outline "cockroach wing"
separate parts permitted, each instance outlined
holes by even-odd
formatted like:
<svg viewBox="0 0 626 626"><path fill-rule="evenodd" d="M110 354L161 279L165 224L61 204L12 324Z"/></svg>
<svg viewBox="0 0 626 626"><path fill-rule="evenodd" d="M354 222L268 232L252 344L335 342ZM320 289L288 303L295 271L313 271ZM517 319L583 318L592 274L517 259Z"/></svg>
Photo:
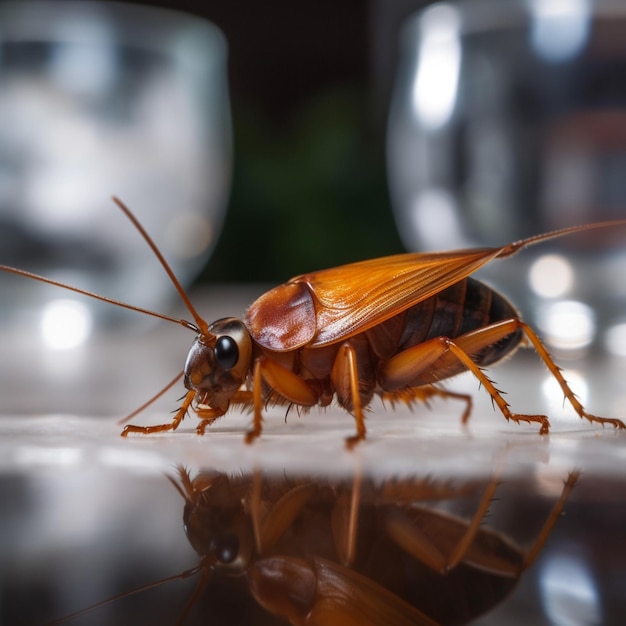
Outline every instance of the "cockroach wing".
<svg viewBox="0 0 626 626"><path fill-rule="evenodd" d="M290 624L306 626L437 626L435 622L399 597L369 578L337 563L319 558L309 561L288 557L276 556L257 561L249 571L250 590L259 604L271 613L287 620Z"/></svg>
<svg viewBox="0 0 626 626"><path fill-rule="evenodd" d="M304 275L295 280L306 282L314 294L317 304L317 332L312 346L321 346L330 344L364 331L429 298L469 275L498 255L500 249L489 248L425 254L405 254L366 261L320 272Z"/></svg>
<svg viewBox="0 0 626 626"><path fill-rule="evenodd" d="M249 309L246 316L246 324L254 339L267 349L281 351L296 349L305 345L319 347L340 341L370 328L433 296L447 287L468 276L500 254L505 248L483 248L437 253L409 253L368 260L298 276L261 296Z"/></svg>
<svg viewBox="0 0 626 626"><path fill-rule="evenodd" d="M269 350L284 351L291 350L307 344L315 337L316 321L315 307L312 295L306 284L291 281L272 289L261 296L250 306L245 316L245 324L252 337L261 345Z"/></svg>
<svg viewBox="0 0 626 626"><path fill-rule="evenodd" d="M314 564L317 580L317 599L308 617L307 626L367 626L438 626L436 622L401 598L371 579L353 570L333 562L322 559L315 559Z"/></svg>

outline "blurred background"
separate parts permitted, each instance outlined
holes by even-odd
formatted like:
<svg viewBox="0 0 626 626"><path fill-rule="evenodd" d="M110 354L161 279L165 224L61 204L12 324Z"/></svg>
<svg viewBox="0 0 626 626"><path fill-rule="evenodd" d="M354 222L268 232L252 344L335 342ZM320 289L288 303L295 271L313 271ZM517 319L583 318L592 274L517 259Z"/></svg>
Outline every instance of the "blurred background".
<svg viewBox="0 0 626 626"><path fill-rule="evenodd" d="M394 253L403 249L391 211L385 172L385 132L398 48L397 37L404 18L426 2L400 0L395 2L352 0L293 4L287 0L274 0L261 4L243 1L206 3L189 0L181 2L157 2L152 5L171 6L208 18L223 31L229 46L229 74L234 134L234 171L228 215L220 241L202 277L218 281L280 281L301 272L359 259Z"/></svg>
<svg viewBox="0 0 626 626"><path fill-rule="evenodd" d="M292 3L286 0L213 2L187 0L120 3L63 0L0 2L0 262L142 307L188 316L154 256L109 198L115 194L128 204L155 240L186 288L193 284L204 316L238 314L264 289L300 273L397 252L497 245L557 228L626 216L626 123L626 43L626 7L616 0L471 0L433 4L416 0ZM626 350L626 228L615 228L545 243L482 270L480 276L508 296L561 360L579 361L593 352L623 361ZM91 387L118 387L115 353L97 359L93 342L80 358L77 351L103 328L151 330L148 318L1 272L0 327L11 367L0 370L5 389L20 389L26 372L52 387L39 402L67 393L88 375L79 359L108 363L117 385L103 375ZM59 349L72 364L61 392ZM152 381L156 361L169 371L162 349L151 368L140 370ZM23 406L19 393L11 404L4 395L5 412ZM84 381L82 395L93 400L95 391ZM38 355L43 345L51 362L46 366Z"/></svg>
<svg viewBox="0 0 626 626"><path fill-rule="evenodd" d="M117 195L132 208L163 250L185 285L202 270L198 282L278 282L303 271L402 250L387 193L384 149L387 105L392 81L399 15L383 38L389 58L374 58L372 37L379 37L376 4L350 1L340 4L322 2L298 7L281 0L258 6L254 3L160 2L110 3L61 1L57 2L0 2L0 82L3 124L0 128L0 250L3 262L149 308L166 307L172 288L133 229L117 216L109 196ZM0 312L7 323L15 322L11 307L42 308L52 296L11 279ZM118 316L114 311L87 305L98 317Z"/></svg>
<svg viewBox="0 0 626 626"><path fill-rule="evenodd" d="M109 4L90 1L0 2L0 261L141 306L188 317L151 252L109 199L115 193L137 213L208 320L240 313L267 287L302 272L402 251L502 244L549 229L626 216L626 81L626 7L621 0L467 0L444 5L415 0L264 0L176 0ZM154 579L153 563L161 562L164 576L195 562L189 548L172 550L165 535L184 547L179 497L160 475L178 463L201 467L221 462L232 472L269 462L293 469L308 462L333 473L336 464L358 462L384 478L401 466L443 479L473 471L486 474L513 450L512 472L537 481L533 489L519 488L510 505L511 519L521 520L517 498L559 497L565 470L583 469L583 488L573 495L570 530L556 537L567 559L547 559L533 588L539 609L523 599L486 623L618 623L623 610L623 436L585 424L562 407L562 393L528 349L495 373L517 410L550 414L554 434L548 441L528 428L505 424L470 375L451 386L477 400L468 435L452 402L415 415L374 409L368 444L356 456L343 452L343 438L353 425L341 410L285 422L282 409L269 420L259 446L241 446L249 415L231 414L200 440L190 419L175 436L121 439L115 421L141 404L180 370L192 332L0 272L0 495L9 502L0 515L0 623L21 623L25 606L47 617L63 613L132 586L130 570L145 567L128 545L141 549L148 571L141 580ZM489 268L484 276L511 298L548 343L583 403L597 413L624 418L626 353L626 227L542 245ZM181 387L142 415L136 423L163 423ZM547 492L537 468L556 469Z"/></svg>
<svg viewBox="0 0 626 626"><path fill-rule="evenodd" d="M121 196L154 237L184 284L274 284L302 272L402 251L500 245L551 229L626 216L626 185L621 171L626 160L625 88L621 79L626 63L626 9L616 0L549 0L464 0L446 5L415 0L319 2L296 6L285 0L270 0L261 6L250 2L166 2L105 3L92 1L0 2L0 261L143 307L166 311L175 301L169 282L134 230L117 214L109 196ZM492 264L480 275L505 293L556 350L577 357L592 346L618 357L626 356L626 237L619 228L541 245L511 261ZM62 293L4 274L0 318L7 324L33 325L37 315ZM62 308L48 312L52 319L83 319L86 306L99 322L118 318L121 310L67 297Z"/></svg>
<svg viewBox="0 0 626 626"><path fill-rule="evenodd" d="M204 316L241 314L256 294L248 292L235 300L220 296L213 285L272 284L304 271L404 250L390 208L385 169L385 132L400 16L384 38L390 56L382 66L372 53L377 6L361 2L292 4L288 2L161 2L111 3L90 1L0 2L0 262L143 307L167 313L181 304L154 255L110 200L114 194L130 206L155 240L185 287L210 285L206 292L213 309L201 304ZM159 384L159 367L171 375L167 352L169 325L159 325L159 352L148 369L140 365L155 340L145 337L120 361L120 352L100 332L114 325L115 333L152 330L150 319L26 279L0 272L1 413L72 409L96 414L123 411L116 403L124 394L115 393L130 376L143 400L146 388ZM24 402L24 392L36 379L40 393ZM171 345L186 347L179 335ZM181 354L171 357L179 368Z"/></svg>
<svg viewBox="0 0 626 626"><path fill-rule="evenodd" d="M617 1L559 0L468 0L432 7L422 0L317 2L294 5L286 0L243 2L157 1L114 4L60 0L40 3L0 1L0 82L3 125L0 129L0 207L4 215L0 246L2 261L150 308L165 307L172 290L135 232L116 216L109 197L115 193L128 203L153 235L186 285L195 277L199 283L275 283L302 272L402 251L495 245L554 228L624 216L626 190L621 173L626 147L623 119L624 10ZM549 340L566 349L613 345L617 354L626 354L624 238L606 232L549 246L487 270L485 276L510 296ZM6 301L27 302L31 297L16 286L0 309L6 317ZM19 174L42 167L48 167L37 184ZM32 87L47 72L45 87Z"/></svg>

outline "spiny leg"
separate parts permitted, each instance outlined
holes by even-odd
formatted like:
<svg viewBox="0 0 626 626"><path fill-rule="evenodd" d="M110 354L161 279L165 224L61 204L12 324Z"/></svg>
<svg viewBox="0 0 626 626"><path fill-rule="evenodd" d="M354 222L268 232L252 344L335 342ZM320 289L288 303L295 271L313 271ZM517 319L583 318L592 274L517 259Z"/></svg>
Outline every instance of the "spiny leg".
<svg viewBox="0 0 626 626"><path fill-rule="evenodd" d="M216 420L224 415L226 411L222 410L209 408L196 408L195 411L196 415L201 419L196 428L196 434L202 436L205 434L206 428Z"/></svg>
<svg viewBox="0 0 626 626"><path fill-rule="evenodd" d="M540 434L548 434L550 425L546 415L525 415L512 412L508 404L494 384L474 361L472 355L479 354L481 350L490 346L517 330L516 319L494 324L463 335L453 340L446 337L437 337L411 347L396 355L384 364L380 371L381 375L381 384L385 390L397 391L429 381L436 380L447 372L449 368L455 369L455 363L461 363L464 368L472 372L489 394L506 419L518 422L535 422L541 425ZM467 411L463 418L469 417Z"/></svg>
<svg viewBox="0 0 626 626"><path fill-rule="evenodd" d="M250 444L258 437L259 437L262 431L262 408L263 404L262 389L261 360L257 359L254 364L253 377L253 387L252 391L253 397L253 422L252 429L247 432L245 436L245 443Z"/></svg>
<svg viewBox="0 0 626 626"><path fill-rule="evenodd" d="M343 564L349 567L352 566L356 557L358 529L362 478L360 469L356 468L351 493L349 515L347 527L347 540L345 552L343 556Z"/></svg>
<svg viewBox="0 0 626 626"><path fill-rule="evenodd" d="M569 386L562 373L561 369L556 364L541 341L532 328L522 321L518 321L518 324L534 347L536 351L560 386L565 396L576 412L581 418L585 418L590 422L596 422L604 425L609 424L616 428L622 429L626 428L626 425L621 419L600 417L587 412Z"/></svg>
<svg viewBox="0 0 626 626"><path fill-rule="evenodd" d="M464 350L457 346L453 341L444 338L443 341L447 347L476 377L485 388L506 419L518 423L522 422L531 423L540 423L540 427L539 434L548 434L550 427L549 419L544 415L535 414L531 415L515 413L510 410L510 405L503 397L501 392L496 388L494 384Z"/></svg>
<svg viewBox="0 0 626 626"><path fill-rule="evenodd" d="M359 466L354 471L351 489L347 489L348 483L346 479L346 488L339 489L333 501L331 516L331 526L334 545L340 562L343 566L351 567L354 563L356 557L361 497L362 473Z"/></svg>
<svg viewBox="0 0 626 626"><path fill-rule="evenodd" d="M389 401L393 407L400 401L410 407L414 404L419 402L428 405L428 400L432 397L436 396L445 399L453 399L461 401L466 405L461 418L464 424L468 421L472 411L473 401L472 396L469 394L455 392L440 388L433 385L428 386L412 387L396 391L385 391L380 394L381 400L384 402Z"/></svg>
<svg viewBox="0 0 626 626"><path fill-rule="evenodd" d="M120 436L126 437L129 433L150 434L161 432L176 430L188 411L192 403L195 396L195 391L188 391L180 407L175 414L171 422L167 424L156 425L152 426L146 426L126 425Z"/></svg>
<svg viewBox="0 0 626 626"><path fill-rule="evenodd" d="M289 530L318 489L316 483L304 483L291 488L278 499L269 509L263 506L262 499L263 478L260 468L254 468L252 487L247 505L248 510L252 524L253 535L256 553L260 556L272 551L279 540Z"/></svg>
<svg viewBox="0 0 626 626"><path fill-rule="evenodd" d="M493 336L494 341L518 330L522 331L559 385L569 403L580 417L603 425L608 423L617 428L624 429L626 426L621 419L598 417L586 411L569 386L562 373L561 369L557 366L540 339L531 327L518 318L512 318L483 329ZM483 330L481 329L460 337L455 342L467 353L472 353L472 349L467 348L474 345ZM526 416L512 413L514 421L528 421L523 418L537 416ZM546 428L542 427L539 434L546 434L550 428L546 418ZM530 421L538 421L533 419Z"/></svg>
<svg viewBox="0 0 626 626"><path fill-rule="evenodd" d="M471 520L448 556L443 554L410 519L398 514L396 509L385 521L386 529L390 536L403 550L419 559L433 570L445 573L453 569L468 558L478 567L483 567L488 570L499 572L501 576L517 577L531 566L540 552L559 518L570 495L579 477L579 472L574 471L569 474L558 501L554 505L535 541L520 562L500 559L497 552L479 550L472 550L483 520L494 497L499 482L498 471L491 479Z"/></svg>

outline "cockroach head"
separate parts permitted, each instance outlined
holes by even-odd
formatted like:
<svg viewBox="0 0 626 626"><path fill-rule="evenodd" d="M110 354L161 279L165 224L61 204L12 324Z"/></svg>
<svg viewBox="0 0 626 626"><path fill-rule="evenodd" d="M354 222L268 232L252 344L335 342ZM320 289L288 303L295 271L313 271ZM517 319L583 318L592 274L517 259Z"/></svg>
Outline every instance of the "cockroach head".
<svg viewBox="0 0 626 626"><path fill-rule="evenodd" d="M212 408L217 408L217 404L210 404L214 401L222 406L227 406L231 396L238 390L248 375L252 356L252 341L244 323L236 318L223 318L211 324L206 332L200 332L191 346L184 369L185 388L196 391Z"/></svg>
<svg viewBox="0 0 626 626"><path fill-rule="evenodd" d="M239 575L244 571L252 554L254 545L250 520L244 509L241 495L232 485L227 475L215 472L200 473L193 481L186 470L179 468L179 480L168 477L185 500L183 519L185 531L192 547L202 558L203 567L209 567L233 575Z"/></svg>

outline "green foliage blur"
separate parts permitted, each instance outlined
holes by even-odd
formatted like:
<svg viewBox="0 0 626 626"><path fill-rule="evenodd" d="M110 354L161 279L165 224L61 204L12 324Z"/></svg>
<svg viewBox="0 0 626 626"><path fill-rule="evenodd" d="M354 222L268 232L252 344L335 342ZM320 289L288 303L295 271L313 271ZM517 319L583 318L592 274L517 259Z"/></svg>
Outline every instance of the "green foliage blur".
<svg viewBox="0 0 626 626"><path fill-rule="evenodd" d="M277 122L264 117L258 111L235 109L233 114L234 136L234 173L228 213L216 248L200 280L215 282L282 282L296 274L349 262L403 251L393 219L386 184L384 144L384 130L375 130L368 117L367 97L357 89L343 88L328 90L298 109L290 118Z"/></svg>

